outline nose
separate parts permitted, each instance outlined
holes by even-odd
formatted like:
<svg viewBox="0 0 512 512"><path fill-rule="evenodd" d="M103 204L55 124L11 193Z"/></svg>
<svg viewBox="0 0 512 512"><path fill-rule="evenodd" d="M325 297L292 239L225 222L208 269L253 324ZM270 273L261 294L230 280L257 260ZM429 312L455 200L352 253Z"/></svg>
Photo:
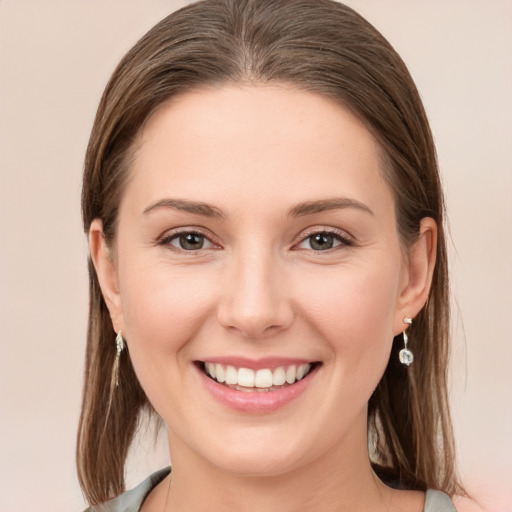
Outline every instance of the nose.
<svg viewBox="0 0 512 512"><path fill-rule="evenodd" d="M259 250L246 251L242 255L238 255L225 276L223 297L218 307L218 320L222 326L247 338L256 339L264 338L277 333L289 327L292 322L294 315L285 280L283 268L271 255Z"/></svg>

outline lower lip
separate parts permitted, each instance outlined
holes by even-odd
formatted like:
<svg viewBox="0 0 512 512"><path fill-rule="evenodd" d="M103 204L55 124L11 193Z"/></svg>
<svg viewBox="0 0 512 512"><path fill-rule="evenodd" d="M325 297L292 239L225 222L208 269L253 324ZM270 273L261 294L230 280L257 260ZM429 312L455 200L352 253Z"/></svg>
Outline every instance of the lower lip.
<svg viewBox="0 0 512 512"><path fill-rule="evenodd" d="M271 391L241 391L233 389L218 383L205 375L201 369L196 367L204 385L213 397L222 404L233 410L246 413L259 414L263 414L275 411L285 406L303 394L310 384L318 368L315 368L311 371L301 380L291 385Z"/></svg>

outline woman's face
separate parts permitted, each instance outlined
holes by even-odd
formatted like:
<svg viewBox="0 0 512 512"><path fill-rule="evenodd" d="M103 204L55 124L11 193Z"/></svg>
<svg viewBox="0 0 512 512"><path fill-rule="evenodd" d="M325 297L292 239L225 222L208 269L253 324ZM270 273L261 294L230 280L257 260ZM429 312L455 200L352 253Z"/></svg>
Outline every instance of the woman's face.
<svg viewBox="0 0 512 512"><path fill-rule="evenodd" d="M101 240L101 224L94 222L91 232L91 247L105 296L117 329L122 328L137 376L153 406L167 424L173 462L185 458L240 474L277 475L329 457L342 457L366 449L367 402L386 368L394 335L404 330L403 316L413 316L421 308L435 236L433 228L419 238L419 249L408 254L403 250L397 232L392 192L382 175L379 148L367 129L346 109L322 97L283 85L210 88L184 94L162 107L148 122L139 141L120 209L114 266L110 264Z"/></svg>

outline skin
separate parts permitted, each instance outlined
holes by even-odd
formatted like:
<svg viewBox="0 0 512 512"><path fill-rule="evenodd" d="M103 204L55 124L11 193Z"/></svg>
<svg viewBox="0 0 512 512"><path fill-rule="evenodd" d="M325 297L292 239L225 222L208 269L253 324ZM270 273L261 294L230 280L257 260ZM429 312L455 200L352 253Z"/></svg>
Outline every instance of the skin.
<svg viewBox="0 0 512 512"><path fill-rule="evenodd" d="M137 144L130 177L120 208L118 231L114 249L105 246L100 219L93 221L90 232L91 253L115 329L122 329L137 376L154 408L166 422L174 474L167 509L179 511L214 510L337 511L422 510L424 499L422 493L390 490L372 473L367 448L367 402L386 368L393 338L404 329L403 317L414 317L427 300L435 260L436 226L432 219L423 219L417 243L405 249L397 233L393 193L381 173L380 149L368 130L345 108L325 98L284 85L230 86L191 91L164 105L150 118ZM223 406L206 391L193 361L225 356L301 358L321 363L304 393L284 407L268 414L246 414ZM167 199L201 202L213 206L216 216L154 204ZM163 511L168 488L167 479L152 492L143 507L143 512ZM199 232L205 236L202 250L186 251L175 236L178 230ZM313 250L310 235L320 232L331 233L334 246L327 250ZM324 200L322 211L305 211L304 204ZM343 207L325 208L325 201L343 197ZM292 215L298 204L303 206L301 215Z"/></svg>

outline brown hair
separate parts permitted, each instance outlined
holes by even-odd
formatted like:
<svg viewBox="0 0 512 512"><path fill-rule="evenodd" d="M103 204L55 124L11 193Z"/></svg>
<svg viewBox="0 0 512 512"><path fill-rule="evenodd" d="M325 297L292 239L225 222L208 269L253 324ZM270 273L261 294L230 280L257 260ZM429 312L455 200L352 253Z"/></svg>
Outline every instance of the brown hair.
<svg viewBox="0 0 512 512"><path fill-rule="evenodd" d="M352 111L362 120L380 144L385 156L384 173L394 192L398 228L404 245L412 243L418 235L421 218L432 217L438 224L437 260L429 300L408 331L416 362L406 369L397 362L402 336L395 337L389 364L369 403L370 452L378 474L390 485L420 489L437 488L452 494L460 490L454 466L454 446L447 394L449 312L447 261L443 226L444 206L432 136L420 97L403 61L379 32L352 9L330 0L206 0L188 6L168 16L148 32L122 60L110 79L99 105L85 159L82 203L84 227L87 233L93 219L101 218L107 243L114 243L119 204L127 177L132 149L146 121L164 101L191 88L214 84L283 82L334 99ZM137 380L127 353L122 354L120 364L120 386L116 388L106 417L115 352L115 335L93 266L89 262L90 304L83 401L78 435L77 458L79 480L89 503L96 504L124 491L124 462L142 411L152 410Z"/></svg>

